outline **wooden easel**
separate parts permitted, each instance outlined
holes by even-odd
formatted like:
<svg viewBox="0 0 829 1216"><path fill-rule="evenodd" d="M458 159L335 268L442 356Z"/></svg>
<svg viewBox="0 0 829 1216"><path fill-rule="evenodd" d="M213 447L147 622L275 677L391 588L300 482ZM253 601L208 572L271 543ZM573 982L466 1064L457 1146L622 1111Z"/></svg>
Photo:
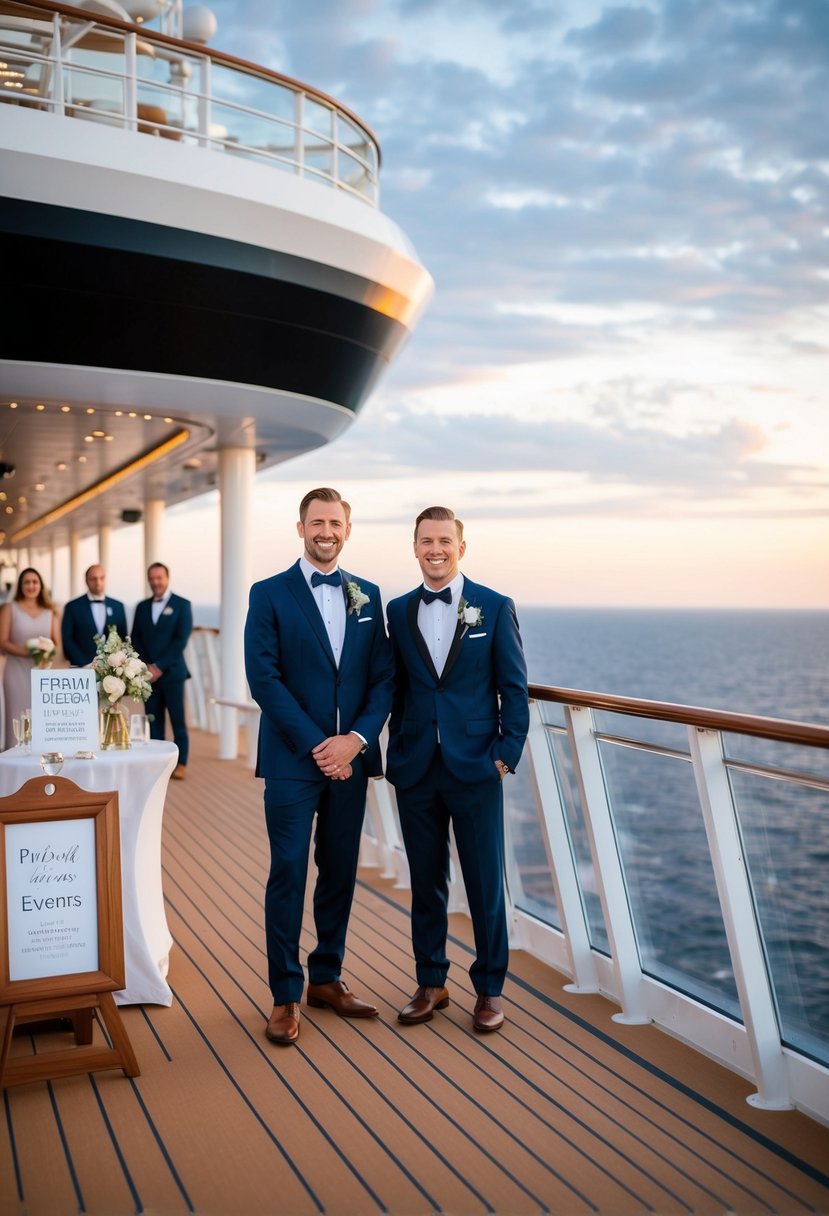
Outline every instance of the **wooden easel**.
<svg viewBox="0 0 829 1216"><path fill-rule="evenodd" d="M120 841L117 792L90 793L64 778L46 777L29 780L16 794L0 799L0 1035L0 1088L106 1069L122 1069L127 1077L140 1074L134 1051L112 995L125 986L120 866ZM93 818L95 849L93 895L97 901L98 970L68 975L45 975L14 981L9 976L10 945L6 858L6 825L45 823ZM75 1046L9 1060L13 1034L17 1026L69 1017L73 1022ZM97 1019L108 1035L111 1046L92 1045L93 1019Z"/></svg>

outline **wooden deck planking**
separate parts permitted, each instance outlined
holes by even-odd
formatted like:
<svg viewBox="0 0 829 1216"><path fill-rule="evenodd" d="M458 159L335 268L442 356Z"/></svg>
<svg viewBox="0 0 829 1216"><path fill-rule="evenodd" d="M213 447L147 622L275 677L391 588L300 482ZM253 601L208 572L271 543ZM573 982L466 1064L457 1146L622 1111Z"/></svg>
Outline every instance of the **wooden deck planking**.
<svg viewBox="0 0 829 1216"><path fill-rule="evenodd" d="M637 1216L641 1213L764 1216L829 1213L829 1132L801 1115L759 1112L745 1104L750 1085L652 1028L616 1025L607 1000L564 992L565 980L535 960L514 952L504 997L509 1021L500 1035L472 1034L471 931L464 917L451 917L450 1007L426 1026L402 1027L395 1016L415 988L408 930L408 896L370 870L360 870L344 975L352 988L379 1005L381 1018L352 1022L304 1005L299 1046L279 1049L262 1034L271 1003L267 987L261 903L268 861L259 783L241 763L216 760L214 739L196 732L187 783L172 783L165 812L163 867L168 919L174 939L169 978L176 998L172 1006L121 1009L142 1071L133 1081L111 1072L7 1090L0 1148L0 1211L26 1216L146 1212L161 1216L266 1213L385 1213L395 1216L552 1213L562 1216ZM16 1039L14 1053L47 1048L62 1036L48 1033ZM311 949L314 935L307 916L302 946Z"/></svg>

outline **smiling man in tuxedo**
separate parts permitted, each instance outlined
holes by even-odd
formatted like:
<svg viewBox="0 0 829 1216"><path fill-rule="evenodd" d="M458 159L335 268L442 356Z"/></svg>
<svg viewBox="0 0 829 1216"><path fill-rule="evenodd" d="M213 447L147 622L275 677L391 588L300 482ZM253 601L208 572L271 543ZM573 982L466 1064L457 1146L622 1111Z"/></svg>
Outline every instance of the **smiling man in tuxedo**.
<svg viewBox="0 0 829 1216"><path fill-rule="evenodd" d="M153 690L146 704L152 738L163 740L165 736L165 714L169 715L173 737L179 751L178 763L171 776L177 780L185 779L189 753L189 737L185 715L185 681L191 677L183 655L193 628L192 606L190 601L171 592L169 568L162 563L156 562L148 566L147 577L153 595L137 605L131 635L133 645L148 667Z"/></svg>
<svg viewBox="0 0 829 1216"><path fill-rule="evenodd" d="M96 651L95 635L106 636L112 624L116 627L121 638L125 637L127 632L126 615L123 603L105 595L106 574L101 564L94 564L87 569L85 578L88 593L68 602L65 607L61 624L62 645L65 657L72 666L81 667L89 665L95 657Z"/></svg>
<svg viewBox="0 0 829 1216"><path fill-rule="evenodd" d="M438 506L425 509L415 522L414 553L423 574L423 585L388 604L388 621L395 665L395 695L389 727L387 778L395 786L401 826L410 869L412 897L412 940L418 990L397 1017L404 1025L425 1022L450 1003L445 985L449 964L445 948L448 930L449 824L453 827L472 921L477 955L469 973L477 996L472 1025L478 1032L497 1031L505 1022L500 996L509 961L504 885L503 779L517 768L529 726L526 666L513 601L460 575L459 562L465 551L462 524L450 509Z"/></svg>
<svg viewBox="0 0 829 1216"><path fill-rule="evenodd" d="M274 1004L265 1033L277 1045L295 1044L300 1032L300 1005L305 980L299 950L310 841L315 818L314 856L317 872L313 903L317 945L308 957L308 1005L329 1008L342 1017L374 1017L378 1010L351 993L341 977L347 927L354 891L368 777L383 774L378 740L391 706L392 666L379 587L338 567L339 555L351 532L350 507L336 490L320 487L307 493L300 504L297 530L305 551L292 568L252 586L245 632L246 674L251 693L262 711L256 773L265 779L264 804L272 860L264 900L269 979Z"/></svg>

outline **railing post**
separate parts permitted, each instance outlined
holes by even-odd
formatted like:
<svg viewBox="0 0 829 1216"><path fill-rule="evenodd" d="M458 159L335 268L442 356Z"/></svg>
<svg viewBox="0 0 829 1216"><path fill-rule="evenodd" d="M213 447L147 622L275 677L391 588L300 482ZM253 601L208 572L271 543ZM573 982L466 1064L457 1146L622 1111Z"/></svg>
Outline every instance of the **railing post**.
<svg viewBox="0 0 829 1216"><path fill-rule="evenodd" d="M65 115L62 41L61 37L60 14L56 11L53 15L52 30L52 55L53 59L52 92L54 102L53 113L60 115Z"/></svg>
<svg viewBox="0 0 829 1216"><path fill-rule="evenodd" d="M553 878L565 945L570 962L574 983L566 985L568 991L585 993L599 991L597 973L590 943L588 926L560 789L547 734L538 701L530 702L530 727L527 740L527 748L537 804L540 809L542 832L548 864Z"/></svg>
<svg viewBox="0 0 829 1216"><path fill-rule="evenodd" d="M755 1072L758 1093L747 1098L750 1104L767 1109L790 1109L792 1105L774 1000L753 900L738 821L724 760L720 732L689 726L688 730L693 767L737 989Z"/></svg>
<svg viewBox="0 0 829 1216"><path fill-rule="evenodd" d="M646 1010L640 961L614 826L605 788L597 742L594 732L592 710L566 706L565 716L578 786L582 802L592 858L612 956L612 961L622 1012L613 1015L613 1020L624 1024L644 1024L652 1021Z"/></svg>
<svg viewBox="0 0 829 1216"><path fill-rule="evenodd" d="M136 39L135 33L126 33L124 40L125 71L124 82L124 112L126 120L125 125L128 130L137 130L137 62Z"/></svg>
<svg viewBox="0 0 829 1216"><path fill-rule="evenodd" d="M294 109L295 123L295 160L298 176L304 176L304 153L305 135L303 127L304 119L304 93L297 91L295 95Z"/></svg>

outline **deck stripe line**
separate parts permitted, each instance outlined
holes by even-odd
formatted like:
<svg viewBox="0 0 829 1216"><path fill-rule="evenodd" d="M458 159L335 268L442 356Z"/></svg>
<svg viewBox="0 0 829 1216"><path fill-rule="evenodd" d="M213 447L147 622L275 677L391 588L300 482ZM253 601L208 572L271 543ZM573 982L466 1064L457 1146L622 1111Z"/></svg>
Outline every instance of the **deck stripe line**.
<svg viewBox="0 0 829 1216"><path fill-rule="evenodd" d="M441 1111L442 1115L450 1121L462 1134L466 1140L476 1145L482 1155L486 1156L496 1164L500 1170L535 1202L539 1203L542 1210L546 1212L548 1210L538 1198L534 1195L500 1163L496 1162L490 1153L472 1137L449 1115L445 1111ZM263 1056L270 1062L270 1058L260 1047L257 1041L253 1039L248 1030L230 1007L216 990L209 978L192 955L187 952L186 947L179 945L194 967L201 973L205 981L213 990L219 1000L225 1007L231 1016L248 1036ZM188 926L196 939L214 961L218 967L224 971L226 976L243 994L266 1021L268 1017L239 984L235 976L231 974L207 944L192 927ZM491 1213L496 1211L480 1193L474 1188L470 1182L462 1177L449 1162L444 1159L434 1146L427 1141L424 1141L434 1154L439 1157L458 1178L479 1200ZM383 1053L389 1065L401 1073L412 1087L419 1093L426 1098L428 1104L437 1109L437 1103L432 1099L418 1086L408 1078L390 1058ZM310 1019L318 1031L323 1034L345 1060L353 1067L351 1059L321 1028L318 1021ZM354 1109L341 1093L334 1089L336 1095L340 1101L352 1114L355 1118L360 1119ZM310 1114L291 1086L281 1074L277 1073L283 1083L289 1090L306 1112ZM305 1061L317 1072L317 1067L305 1051L297 1048ZM362 1036L366 1042L374 1046L368 1036ZM388 1149L380 1143L382 1148L390 1155ZM360 1074L363 1080L368 1081L364 1074ZM395 1108L396 1114L401 1115L400 1111ZM459 1086L455 1085L458 1090L463 1093ZM351 1029L356 1031L356 1027L352 1026ZM401 1040L405 1041L404 1037L400 1036ZM468 1094L463 1096L468 1099ZM320 1128L325 1135L324 1129Z"/></svg>
<svg viewBox="0 0 829 1216"><path fill-rule="evenodd" d="M148 1126L156 1142L160 1152L179 1191L187 1206L188 1212L196 1212L183 1181L163 1138L148 1108L135 1078L128 1078L134 1095L145 1117Z"/></svg>
<svg viewBox="0 0 829 1216"><path fill-rule="evenodd" d="M89 1080L105 1127L129 1191L133 1198L136 1213L143 1213L145 1209L142 1201L129 1169L100 1093L94 1074L89 1074Z"/></svg>
<svg viewBox="0 0 829 1216"><path fill-rule="evenodd" d="M153 1037L156 1041L163 1055L168 1062L172 1062L172 1057L165 1045L156 1026L148 1014L144 1004L139 1006L143 1018Z"/></svg>
<svg viewBox="0 0 829 1216"><path fill-rule="evenodd" d="M47 1089L60 1140L63 1147L64 1155L72 1184L77 1199L79 1211L83 1212L87 1210L79 1180L75 1168L74 1162L65 1132L57 1102L52 1081L47 1081Z"/></svg>
<svg viewBox="0 0 829 1216"><path fill-rule="evenodd" d="M218 991L210 979L195 959L184 947L179 947L221 1004L254 1046L262 1058L266 1060L271 1070L291 1095L346 1167L374 1200L382 1212L385 1207L356 1168L347 1158L325 1128L304 1102L294 1088L276 1068L268 1055ZM315 1202L321 1212L325 1211L316 1195L274 1136L253 1102L228 1069L218 1052L179 995L176 997L199 1035L237 1092L268 1136L276 1146ZM219 961L215 960L229 978L233 979ZM307 1057L300 1049L300 1053L307 1062Z"/></svg>
<svg viewBox="0 0 829 1216"><path fill-rule="evenodd" d="M413 1127L408 1119L396 1108L392 1106L393 1110L407 1125L411 1127L429 1150L443 1162L450 1171L455 1174L459 1181L469 1189L488 1211L492 1212L496 1211L488 1202L455 1168L440 1152ZM188 924L190 931L199 943L211 957L218 967L224 971L226 976L238 989L265 1021L267 1021L267 1016L248 993L241 986L235 976L231 974L193 927ZM234 1011L230 1008L213 986L209 978L193 957L187 951L185 947L180 946L193 965L200 973L208 984L216 993L217 997L224 1005L232 1017L248 1036L271 1066L270 1056L261 1048L257 1040L253 1039L248 1030L238 1018ZM353 1069L354 1066L350 1058L322 1029L318 1021L308 1018L317 1030L328 1040L343 1057ZM349 1110L355 1119L362 1122L362 1118L348 1101L332 1086L327 1078L323 1077L327 1085L332 1088L339 1101ZM369 1128L369 1132L386 1154L409 1176L408 1170L402 1162L398 1162L387 1146L376 1136L373 1130ZM304 1050L299 1049L305 1061L315 1071L319 1073L318 1067ZM393 1105L388 1100L362 1072L360 1078L373 1087L388 1105ZM285 1085L303 1108L307 1110L290 1085L284 1079L281 1074L277 1074ZM418 1184L412 1176L411 1181L431 1202L435 1202L423 1190L419 1183ZM436 1205L436 1210L440 1211L440 1205ZM432 1106L436 1105L433 1101L429 1100ZM319 1129L327 1136L323 1128ZM537 1201L535 1196L530 1197ZM464 1133L469 1141L469 1136ZM356 1026L351 1028L356 1030ZM312 1119L314 1118L307 1112Z"/></svg>
<svg viewBox="0 0 829 1216"><path fill-rule="evenodd" d="M620 1043L548 995L510 971L508 975L511 982L560 1015L626 1058L737 1130L824 1187L829 1187L829 1176L756 1130L715 1102L668 1073L630 1048ZM399 903L384 893L370 886L358 877L358 883L388 905L405 914ZM464 942L450 933L447 939L465 953L471 955L474 951Z"/></svg>
<svg viewBox="0 0 829 1216"><path fill-rule="evenodd" d="M22 1177L19 1160L10 1105L8 1088L3 1090L3 1095L6 1117L6 1122L9 1135L10 1149L13 1163L18 1199L23 1203L24 1197Z"/></svg>

